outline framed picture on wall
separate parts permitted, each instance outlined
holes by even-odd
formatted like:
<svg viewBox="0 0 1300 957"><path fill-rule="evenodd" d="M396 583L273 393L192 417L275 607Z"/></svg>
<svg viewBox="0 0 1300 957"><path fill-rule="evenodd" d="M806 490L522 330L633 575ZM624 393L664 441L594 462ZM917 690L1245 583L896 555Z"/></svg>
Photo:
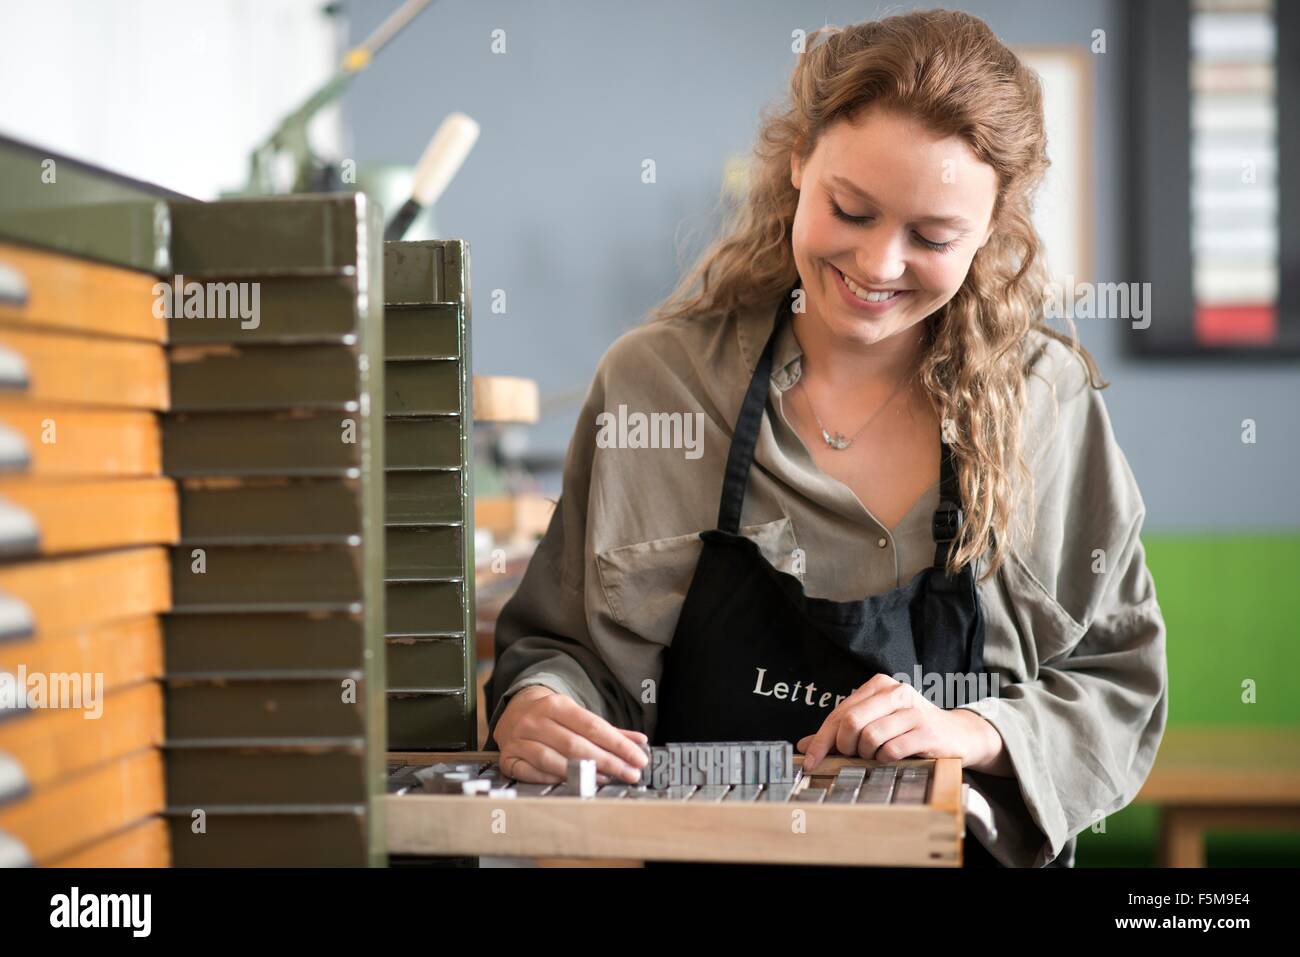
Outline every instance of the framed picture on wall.
<svg viewBox="0 0 1300 957"><path fill-rule="evenodd" d="M1300 187L1281 171L1296 169L1300 156L1300 4L1278 0L1150 0L1129 5L1131 111L1128 133L1131 168L1127 206L1132 218L1130 261L1134 279L1149 284L1150 319L1145 328L1130 327L1126 338L1135 354L1146 356L1229 356L1271 358L1300 356Z"/></svg>
<svg viewBox="0 0 1300 957"><path fill-rule="evenodd" d="M1093 201L1091 152L1092 144L1092 82L1090 53L1078 46L1015 46L1014 51L1024 64L1037 73L1042 85L1050 165L1035 200L1033 216L1036 229L1043 240L1050 277L1063 291L1077 282L1094 281L1092 257L1093 231L1092 215Z"/></svg>

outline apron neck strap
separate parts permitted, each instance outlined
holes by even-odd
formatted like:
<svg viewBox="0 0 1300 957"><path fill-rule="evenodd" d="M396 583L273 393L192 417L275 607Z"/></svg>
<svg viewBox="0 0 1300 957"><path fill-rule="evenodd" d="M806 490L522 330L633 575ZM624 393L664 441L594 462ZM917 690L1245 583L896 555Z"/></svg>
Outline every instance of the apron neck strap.
<svg viewBox="0 0 1300 957"><path fill-rule="evenodd" d="M743 503L749 474L769 392L775 344L783 322L789 314L791 297L787 295L778 305L773 328L750 382L740 410L730 447L724 477L718 523L720 531L738 534Z"/></svg>
<svg viewBox="0 0 1300 957"><path fill-rule="evenodd" d="M932 535L936 544L934 567L941 569L945 566L952 542L956 537L964 520L964 511L961 506L961 495L951 446L942 440L941 429L941 462L940 501L932 520Z"/></svg>

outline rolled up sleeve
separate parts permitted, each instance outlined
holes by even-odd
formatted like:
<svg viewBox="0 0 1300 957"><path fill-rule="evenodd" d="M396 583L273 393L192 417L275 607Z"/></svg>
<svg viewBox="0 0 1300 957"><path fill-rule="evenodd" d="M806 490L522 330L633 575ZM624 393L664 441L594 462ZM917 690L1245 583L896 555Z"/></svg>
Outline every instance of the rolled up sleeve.
<svg viewBox="0 0 1300 957"><path fill-rule="evenodd" d="M1133 801L1149 773L1165 728L1168 704L1164 625L1135 524L1122 571L1103 608L1072 652L1060 660L1040 665L1036 679L1004 686L1002 696L969 703L966 707L984 717L1001 734L1015 775L1011 780L973 771L967 774L991 804L999 836L992 854L1010 866L1044 866L1059 857L1072 837Z"/></svg>
<svg viewBox="0 0 1300 957"><path fill-rule="evenodd" d="M486 749L497 750L494 731L502 713L515 693L530 685L543 685L565 695L618 727L642 730L644 711L619 676L658 675L658 649L619 628L612 618L594 566L594 538L611 519L607 502L623 502L616 489L606 488L614 479L603 475L595 440L597 415L606 407L608 382L620 379L617 365L626 349L616 346L601 359L566 453L562 492L547 530L532 557L518 589L502 609L496 625L493 673L485 689L489 734Z"/></svg>
<svg viewBox="0 0 1300 957"><path fill-rule="evenodd" d="M1001 735L1014 776L1008 778L967 770L966 778L989 802L997 832L989 853L1008 866L1044 866L1060 858L1072 863L1076 835L1132 802L1148 776L1166 726L1168 703L1165 624L1140 538L1145 512L1137 486L1112 433L1100 394L1087 387L1063 418L1055 452L1043 458L1044 487L1037 516L1042 525L1020 575L1008 575L1015 638L1028 650L1024 679L1002 683L999 695L963 705L986 719ZM1035 613L1034 603L1052 613Z"/></svg>

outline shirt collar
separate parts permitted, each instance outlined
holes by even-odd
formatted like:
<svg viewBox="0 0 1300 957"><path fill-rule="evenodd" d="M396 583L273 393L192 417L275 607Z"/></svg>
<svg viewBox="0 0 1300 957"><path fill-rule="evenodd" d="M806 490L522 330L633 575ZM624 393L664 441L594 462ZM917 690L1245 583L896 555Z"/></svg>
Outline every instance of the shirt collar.
<svg viewBox="0 0 1300 957"><path fill-rule="evenodd" d="M740 348L748 373L752 376L773 328L780 303L770 303L746 308L740 312L737 330ZM795 335L792 318L786 321L778 334L774 349L771 380L783 393L799 381L802 370L802 350Z"/></svg>

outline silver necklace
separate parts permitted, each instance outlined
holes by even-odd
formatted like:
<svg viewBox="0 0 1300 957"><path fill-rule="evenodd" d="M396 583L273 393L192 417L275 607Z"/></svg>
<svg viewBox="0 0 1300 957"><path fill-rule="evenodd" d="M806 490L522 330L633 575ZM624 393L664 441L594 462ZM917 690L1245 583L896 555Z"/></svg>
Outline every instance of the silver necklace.
<svg viewBox="0 0 1300 957"><path fill-rule="evenodd" d="M832 433L826 429L816 412L811 399L811 394L804 384L802 374L798 383L802 388L809 406L818 425L823 439L827 446L834 450L844 450L850 447L854 441L894 399L902 389L908 378L904 375L894 391L863 425L849 437L839 432Z"/></svg>

